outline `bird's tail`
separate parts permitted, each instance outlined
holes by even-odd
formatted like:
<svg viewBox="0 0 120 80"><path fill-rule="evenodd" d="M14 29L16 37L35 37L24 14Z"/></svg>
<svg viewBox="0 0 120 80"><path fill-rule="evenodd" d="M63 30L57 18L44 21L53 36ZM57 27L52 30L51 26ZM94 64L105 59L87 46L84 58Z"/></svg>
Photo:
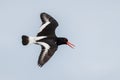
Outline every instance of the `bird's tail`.
<svg viewBox="0 0 120 80"><path fill-rule="evenodd" d="M23 35L22 38L22 43L23 45L27 45L29 42L29 37L25 35Z"/></svg>

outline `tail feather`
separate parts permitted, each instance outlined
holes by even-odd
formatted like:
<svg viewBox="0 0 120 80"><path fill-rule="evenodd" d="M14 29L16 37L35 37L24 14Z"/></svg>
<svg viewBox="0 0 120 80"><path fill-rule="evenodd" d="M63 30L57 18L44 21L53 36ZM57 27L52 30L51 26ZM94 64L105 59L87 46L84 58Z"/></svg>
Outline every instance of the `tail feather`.
<svg viewBox="0 0 120 80"><path fill-rule="evenodd" d="M25 35L23 35L22 38L22 43L23 45L27 45L29 42L29 37Z"/></svg>

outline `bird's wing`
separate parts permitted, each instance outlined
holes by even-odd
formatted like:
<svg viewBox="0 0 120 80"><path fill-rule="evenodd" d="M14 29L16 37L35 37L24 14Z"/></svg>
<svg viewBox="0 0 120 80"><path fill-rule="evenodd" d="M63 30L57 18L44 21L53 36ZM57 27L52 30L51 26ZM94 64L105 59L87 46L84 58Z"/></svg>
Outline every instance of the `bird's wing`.
<svg viewBox="0 0 120 80"><path fill-rule="evenodd" d="M42 50L39 57L38 61L38 65L42 67L46 62L50 59L57 49L57 47L50 47L50 45L46 43L42 42L44 43L40 43L42 44Z"/></svg>
<svg viewBox="0 0 120 80"><path fill-rule="evenodd" d="M58 22L51 16L46 13L41 13L40 18L41 18L42 24L40 28L39 33L38 32L37 36L55 36L55 30L58 25Z"/></svg>

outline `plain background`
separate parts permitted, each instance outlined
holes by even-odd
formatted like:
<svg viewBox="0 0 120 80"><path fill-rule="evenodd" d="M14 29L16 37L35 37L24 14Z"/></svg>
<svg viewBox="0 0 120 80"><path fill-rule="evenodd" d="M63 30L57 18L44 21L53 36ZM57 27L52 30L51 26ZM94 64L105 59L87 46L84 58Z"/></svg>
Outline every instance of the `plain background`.
<svg viewBox="0 0 120 80"><path fill-rule="evenodd" d="M0 0L0 80L120 80L120 0ZM38 57L40 53L41 49L38 45L34 45L23 46L21 43L21 37L23 34L31 36L35 36L39 30L41 23L39 16L41 12L45 12L51 15L58 21L59 25L55 33L59 36L67 37L70 41L77 46L73 49L64 45L59 47L59 48L51 59L41 68L37 64Z"/></svg>

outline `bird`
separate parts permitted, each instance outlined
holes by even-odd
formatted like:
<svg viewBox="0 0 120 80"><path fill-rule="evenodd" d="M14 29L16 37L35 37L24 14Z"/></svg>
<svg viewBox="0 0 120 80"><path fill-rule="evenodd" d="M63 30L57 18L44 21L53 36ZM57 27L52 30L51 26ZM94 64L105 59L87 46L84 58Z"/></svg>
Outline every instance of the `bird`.
<svg viewBox="0 0 120 80"><path fill-rule="evenodd" d="M22 35L22 44L25 46L29 44L36 44L41 46L41 52L38 59L38 65L41 67L51 58L58 48L59 45L63 45L65 44L71 47L72 48L76 47L75 46L75 45L68 41L68 39L64 37L57 37L55 33L55 31L58 26L58 22L50 15L47 13L43 12L40 14L40 18L42 22L42 24L39 30L39 31L35 37L28 36L26 35Z"/></svg>

